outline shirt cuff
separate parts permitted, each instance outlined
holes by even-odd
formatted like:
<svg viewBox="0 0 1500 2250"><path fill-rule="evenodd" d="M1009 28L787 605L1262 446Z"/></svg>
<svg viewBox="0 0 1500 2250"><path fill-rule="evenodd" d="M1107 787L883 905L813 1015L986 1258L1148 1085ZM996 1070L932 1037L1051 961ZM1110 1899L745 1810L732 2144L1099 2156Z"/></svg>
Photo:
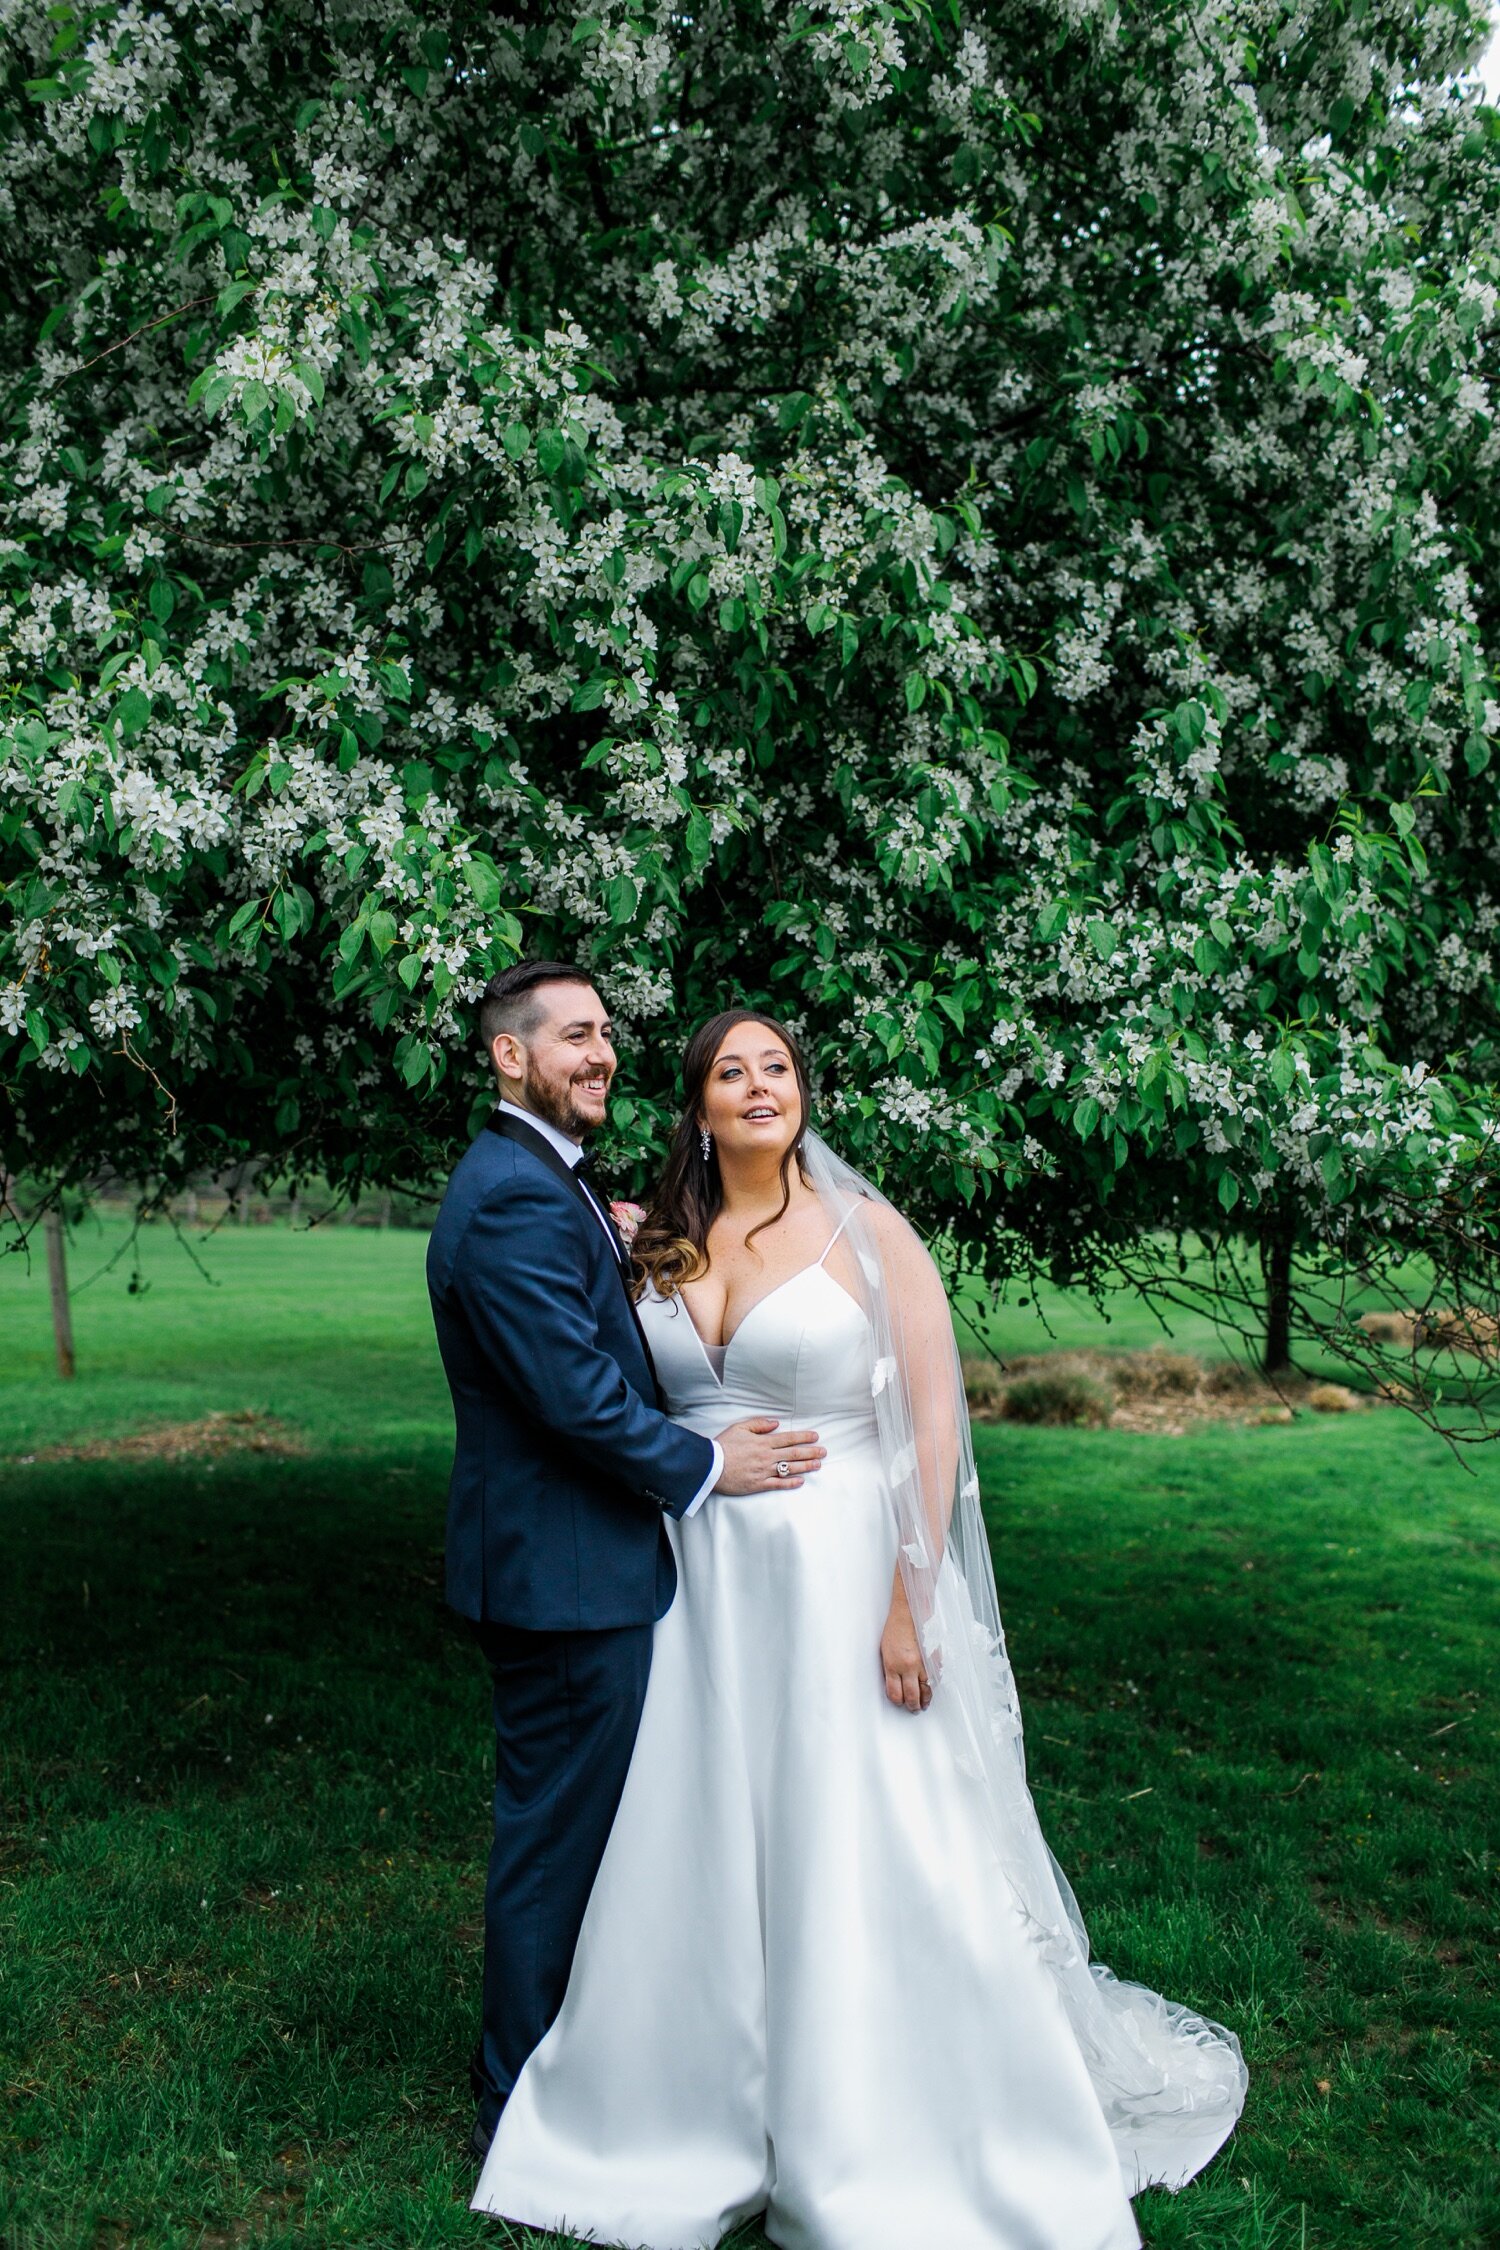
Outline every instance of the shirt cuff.
<svg viewBox="0 0 1500 2250"><path fill-rule="evenodd" d="M704 1483L690 1503L683 1509L681 1520L685 1520L694 1514L713 1490L724 1471L724 1458L722 1449L717 1440L710 1440L713 1456L712 1466Z"/></svg>

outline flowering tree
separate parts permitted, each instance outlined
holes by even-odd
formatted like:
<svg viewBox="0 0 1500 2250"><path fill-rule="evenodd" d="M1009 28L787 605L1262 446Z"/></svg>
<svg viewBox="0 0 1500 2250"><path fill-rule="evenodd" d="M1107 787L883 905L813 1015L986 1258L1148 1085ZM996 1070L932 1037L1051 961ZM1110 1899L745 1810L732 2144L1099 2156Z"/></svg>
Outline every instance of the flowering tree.
<svg viewBox="0 0 1500 2250"><path fill-rule="evenodd" d="M1482 1243L1495 993L1496 336L1500 121L1458 73L1487 33L1481 0L1165 5L1162 0L710 0L687 16L647 0L580 0L580 11L391 0L4 4L1 843L0 992L9 1160L68 1174L105 1158L141 1176L248 1152L358 1180L427 1172L460 1135L478 1090L468 1003L522 944L595 960L633 1048L620 1154L649 1152L683 1023L731 993L766 997L808 1033L838 1138L993 1261L1043 1254L1088 1273L1166 1225L1231 1230L1262 1246L1278 1302L1293 1249L1366 1259L1380 1241Z"/></svg>

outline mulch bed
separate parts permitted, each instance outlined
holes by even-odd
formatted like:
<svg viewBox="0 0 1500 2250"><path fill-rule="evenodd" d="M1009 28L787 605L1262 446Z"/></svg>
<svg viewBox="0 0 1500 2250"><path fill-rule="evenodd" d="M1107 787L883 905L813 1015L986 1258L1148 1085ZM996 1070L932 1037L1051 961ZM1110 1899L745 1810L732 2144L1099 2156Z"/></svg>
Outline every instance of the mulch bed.
<svg viewBox="0 0 1500 2250"><path fill-rule="evenodd" d="M55 1445L18 1458L20 1465L71 1460L83 1461L164 1462L218 1457L240 1452L291 1456L306 1451L304 1439L273 1418L251 1410L225 1410L211 1413L195 1421L162 1425L116 1437Z"/></svg>
<svg viewBox="0 0 1500 2250"><path fill-rule="evenodd" d="M1142 1434L1176 1436L1204 1424L1261 1425L1292 1422L1299 1410L1329 1413L1360 1411L1386 1403L1338 1385L1289 1373L1273 1384L1255 1370L1231 1361L1206 1362L1186 1354L1152 1349L1137 1351L1078 1350L1019 1356L1003 1363L966 1359L964 1372L971 1414L976 1421L1010 1421L1052 1426L1104 1427Z"/></svg>

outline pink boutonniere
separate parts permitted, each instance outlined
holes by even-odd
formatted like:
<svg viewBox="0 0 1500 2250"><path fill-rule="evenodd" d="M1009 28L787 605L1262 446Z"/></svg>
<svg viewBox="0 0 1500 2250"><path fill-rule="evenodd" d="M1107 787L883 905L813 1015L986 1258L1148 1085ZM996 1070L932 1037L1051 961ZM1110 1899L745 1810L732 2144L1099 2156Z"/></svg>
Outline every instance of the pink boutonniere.
<svg viewBox="0 0 1500 2250"><path fill-rule="evenodd" d="M612 1200L609 1207L613 1219L627 1250L633 1246L634 1239L645 1216L644 1208L637 1203L621 1200Z"/></svg>

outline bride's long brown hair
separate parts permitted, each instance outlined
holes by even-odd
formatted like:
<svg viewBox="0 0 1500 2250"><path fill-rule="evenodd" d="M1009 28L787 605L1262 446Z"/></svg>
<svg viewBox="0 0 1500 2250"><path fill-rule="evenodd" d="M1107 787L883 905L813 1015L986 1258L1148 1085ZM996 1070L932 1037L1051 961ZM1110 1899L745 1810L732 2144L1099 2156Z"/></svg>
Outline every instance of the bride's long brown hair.
<svg viewBox="0 0 1500 2250"><path fill-rule="evenodd" d="M699 1026L689 1039L682 1062L683 1109L671 1137L663 1173L632 1244L636 1295L650 1282L666 1297L706 1270L708 1232L723 1206L723 1189L716 1147L703 1159L700 1135L701 1099L712 1064L729 1032L744 1024L758 1025L782 1042L791 1061L800 1097L801 1115L796 1134L781 1159L782 1204L778 1212L752 1229L746 1241L784 1215L790 1204L792 1163L806 1182L801 1152L809 1121L810 1085L805 1060L796 1039L784 1025L763 1011L739 1007L717 1013Z"/></svg>

